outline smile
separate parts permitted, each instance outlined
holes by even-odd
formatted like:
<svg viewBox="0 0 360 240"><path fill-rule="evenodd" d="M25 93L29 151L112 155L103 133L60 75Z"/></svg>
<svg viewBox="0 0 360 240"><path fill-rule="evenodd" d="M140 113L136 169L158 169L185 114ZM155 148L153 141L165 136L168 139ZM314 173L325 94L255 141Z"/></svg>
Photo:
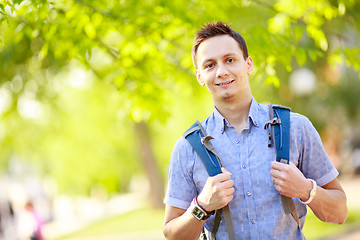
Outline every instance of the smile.
<svg viewBox="0 0 360 240"><path fill-rule="evenodd" d="M235 81L233 80L229 80L231 81L223 82L215 85L220 86L225 86L230 84Z"/></svg>

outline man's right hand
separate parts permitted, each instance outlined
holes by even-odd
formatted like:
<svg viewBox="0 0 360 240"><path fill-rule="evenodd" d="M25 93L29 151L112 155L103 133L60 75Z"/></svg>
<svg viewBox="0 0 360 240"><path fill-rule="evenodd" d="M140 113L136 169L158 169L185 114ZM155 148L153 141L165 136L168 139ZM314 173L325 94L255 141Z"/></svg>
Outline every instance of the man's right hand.
<svg viewBox="0 0 360 240"><path fill-rule="evenodd" d="M208 178L204 187L197 199L199 205L208 212L222 208L226 206L233 198L233 194L235 190L233 186L234 182L231 179L232 174L224 168L222 168L223 173L217 175L213 177L208 177Z"/></svg>

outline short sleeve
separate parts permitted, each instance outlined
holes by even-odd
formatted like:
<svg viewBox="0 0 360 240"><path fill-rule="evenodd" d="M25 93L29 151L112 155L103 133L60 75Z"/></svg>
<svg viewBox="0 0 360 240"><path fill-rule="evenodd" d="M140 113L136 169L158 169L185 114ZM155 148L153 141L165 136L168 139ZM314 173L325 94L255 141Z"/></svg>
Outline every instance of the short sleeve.
<svg viewBox="0 0 360 240"><path fill-rule="evenodd" d="M320 137L318 133L308 118L298 114L293 114L296 119L295 124L295 128L297 139L295 140L299 143L301 143L299 149L300 154L299 165L300 169L306 178L310 178L315 180L320 187L332 181L338 176L338 172L332 163L325 150Z"/></svg>
<svg viewBox="0 0 360 240"><path fill-rule="evenodd" d="M175 143L171 156L168 171L168 185L166 195L164 201L165 204L178 208L187 209L193 199L197 194L197 189L192 176L192 171L194 164L195 158L194 153L191 146L187 141L187 140L182 137Z"/></svg>

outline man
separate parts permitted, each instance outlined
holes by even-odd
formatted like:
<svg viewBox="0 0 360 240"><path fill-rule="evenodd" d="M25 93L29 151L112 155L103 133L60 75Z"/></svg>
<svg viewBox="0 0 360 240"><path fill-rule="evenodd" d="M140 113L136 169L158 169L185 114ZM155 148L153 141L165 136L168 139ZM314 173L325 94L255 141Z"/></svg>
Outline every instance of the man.
<svg viewBox="0 0 360 240"><path fill-rule="evenodd" d="M211 95L215 106L213 114L201 122L208 134L215 138L211 141L224 163L223 173L209 178L204 166L192 147L183 137L175 143L169 166L169 180L167 193L165 199L166 208L163 232L167 239L198 239L204 226L211 232L214 221L214 214L206 220L197 220L191 212L195 204L208 213L221 208L229 204L232 216L236 239L303 239L303 235L297 223L290 214L284 214L280 194L293 198L300 221L300 227L303 227L306 214L306 205L299 201L306 202L318 218L323 221L341 224L346 220L348 214L345 194L336 177L338 173L325 152L318 134L308 119L298 114L290 113L290 164L277 163L274 147L268 147L268 138L264 125L269 119L269 108L256 102L252 95L248 77L253 72L253 60L248 54L246 44L242 36L222 22L208 23L198 32L195 38L192 54L198 82L207 88ZM228 239L225 222L221 222L215 239ZM310 198L310 191L316 189L316 195ZM312 180L316 181L315 186Z"/></svg>

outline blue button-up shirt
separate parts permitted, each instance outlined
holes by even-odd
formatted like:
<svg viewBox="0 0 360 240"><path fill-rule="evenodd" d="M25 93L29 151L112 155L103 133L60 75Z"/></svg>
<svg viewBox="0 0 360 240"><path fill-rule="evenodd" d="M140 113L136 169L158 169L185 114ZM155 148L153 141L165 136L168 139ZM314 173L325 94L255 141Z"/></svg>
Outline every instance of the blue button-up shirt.
<svg viewBox="0 0 360 240"><path fill-rule="evenodd" d="M274 147L268 147L268 136L264 126L269 119L269 106L259 104L253 99L250 107L248 124L239 135L236 131L215 108L214 112L202 122L206 132L215 138L211 141L221 157L225 167L232 175L235 190L233 199L229 204L236 236L237 239L303 239L303 235L292 216L284 214L280 195L273 185L270 173L271 168L270 163L276 159ZM337 178L338 173L325 152L319 135L309 120L300 114L290 113L290 159L302 172L306 178L314 179L320 187ZM169 164L169 176L168 187L164 203L178 208L187 209L190 205L192 199L200 193L206 182L208 174L200 159L191 146L184 138L180 138L175 144ZM302 228L306 217L306 206L299 202L298 198L293 198ZM222 219L216 238L217 240L228 239L225 223ZM214 220L214 215L206 221L205 227L211 231Z"/></svg>

